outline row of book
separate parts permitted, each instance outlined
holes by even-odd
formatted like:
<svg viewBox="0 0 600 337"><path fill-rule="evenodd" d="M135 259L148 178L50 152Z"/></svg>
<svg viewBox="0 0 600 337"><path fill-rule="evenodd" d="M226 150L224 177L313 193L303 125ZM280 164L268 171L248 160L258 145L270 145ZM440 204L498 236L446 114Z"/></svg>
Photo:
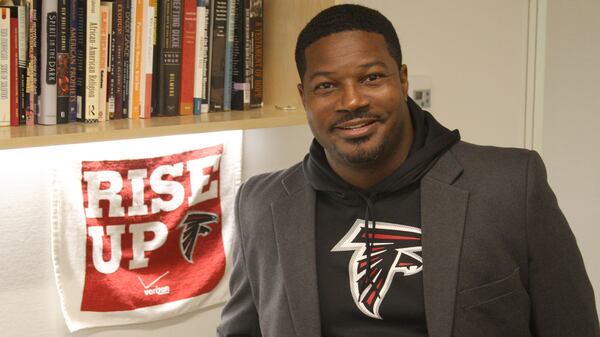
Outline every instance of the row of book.
<svg viewBox="0 0 600 337"><path fill-rule="evenodd" d="M198 114L217 111L244 110L262 106L263 70L263 0L0 0L0 126L10 126L80 122L92 123L115 119Z"/></svg>

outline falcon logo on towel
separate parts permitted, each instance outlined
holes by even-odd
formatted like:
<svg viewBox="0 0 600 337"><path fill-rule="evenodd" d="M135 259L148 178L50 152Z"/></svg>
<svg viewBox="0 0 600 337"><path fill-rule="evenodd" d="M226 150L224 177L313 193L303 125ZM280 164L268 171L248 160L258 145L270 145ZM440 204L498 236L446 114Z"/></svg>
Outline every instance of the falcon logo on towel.
<svg viewBox="0 0 600 337"><path fill-rule="evenodd" d="M86 270L81 307L82 311L104 312L133 310L194 297L207 293L214 289L224 275L226 262L222 236L222 215L220 189L220 163L224 146L218 145L197 150L160 157L130 160L82 162L82 192L87 234L85 265Z"/></svg>
<svg viewBox="0 0 600 337"><path fill-rule="evenodd" d="M199 236L204 237L210 234L212 230L211 224L216 224L220 220L217 214L206 212L191 212L186 215L185 220L177 228L181 228L180 245L181 252L186 261L193 264L193 254L195 250L196 243Z"/></svg>
<svg viewBox="0 0 600 337"><path fill-rule="evenodd" d="M369 264L366 248L367 237L364 220L358 218L351 229L336 245L331 251L335 252L346 251L354 251L349 263L349 273L352 296L357 307L366 315L373 318L382 319L379 310L381 304L392 283L395 273L402 273L405 277L421 272L423 267L422 260L421 232L420 228L390 223L377 222L375 232L372 228L368 229L369 239L373 240L373 248L370 255L370 278L366 281Z"/></svg>

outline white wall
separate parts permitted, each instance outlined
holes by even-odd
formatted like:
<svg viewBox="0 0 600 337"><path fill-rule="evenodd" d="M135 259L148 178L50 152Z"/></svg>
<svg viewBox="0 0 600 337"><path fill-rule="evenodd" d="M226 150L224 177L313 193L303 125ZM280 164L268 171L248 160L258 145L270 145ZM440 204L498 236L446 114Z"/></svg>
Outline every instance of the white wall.
<svg viewBox="0 0 600 337"><path fill-rule="evenodd" d="M528 0L423 0L419 1L405 0L349 0L337 2L361 4L379 10L391 20L399 36L404 56L403 63L407 64L409 75L423 75L431 78L433 103L430 110L439 121L450 128L458 128L464 140L484 144L519 147L524 147L525 123L525 97L527 52Z"/></svg>
<svg viewBox="0 0 600 337"><path fill-rule="evenodd" d="M585 259L587 269L595 289L596 303L600 305L600 249L599 245L600 229L599 223L600 213L600 66L600 0L548 0L547 40L543 124L543 155L549 174L549 180L557 195L560 204L574 231Z"/></svg>

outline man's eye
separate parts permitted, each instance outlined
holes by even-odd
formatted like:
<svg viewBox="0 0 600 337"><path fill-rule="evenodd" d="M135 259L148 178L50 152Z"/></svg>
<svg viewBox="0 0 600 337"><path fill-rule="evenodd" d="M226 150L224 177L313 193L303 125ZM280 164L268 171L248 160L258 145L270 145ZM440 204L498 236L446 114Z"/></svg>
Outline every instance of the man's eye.
<svg viewBox="0 0 600 337"><path fill-rule="evenodd" d="M333 84L331 83L321 83L317 85L316 85L314 89L315 91L320 92L329 90L334 88Z"/></svg>
<svg viewBox="0 0 600 337"><path fill-rule="evenodd" d="M364 78L364 82L371 82L376 81L384 77L382 74L376 73L372 73L374 74L369 74Z"/></svg>

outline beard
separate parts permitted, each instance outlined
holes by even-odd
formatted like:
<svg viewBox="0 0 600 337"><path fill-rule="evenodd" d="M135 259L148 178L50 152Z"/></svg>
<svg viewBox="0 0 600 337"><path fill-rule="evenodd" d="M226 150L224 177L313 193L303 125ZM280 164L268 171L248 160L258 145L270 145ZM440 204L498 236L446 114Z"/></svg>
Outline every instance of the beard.
<svg viewBox="0 0 600 337"><path fill-rule="evenodd" d="M365 148L361 146L368 141L370 137L365 137L363 138L354 139L350 141L354 145L354 149L350 151L341 151L334 142L328 146L327 151L349 164L365 164L376 161L382 156L389 143L389 137L385 137L382 142L371 148Z"/></svg>

